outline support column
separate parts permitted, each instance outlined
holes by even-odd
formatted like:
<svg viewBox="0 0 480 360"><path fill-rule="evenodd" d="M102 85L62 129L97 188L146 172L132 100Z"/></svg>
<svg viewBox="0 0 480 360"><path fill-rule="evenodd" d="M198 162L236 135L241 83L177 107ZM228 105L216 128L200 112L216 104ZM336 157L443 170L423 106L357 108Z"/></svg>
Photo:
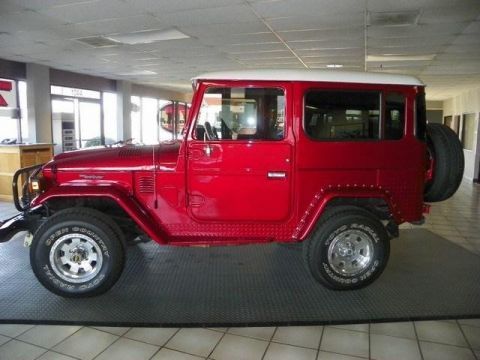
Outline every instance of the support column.
<svg viewBox="0 0 480 360"><path fill-rule="evenodd" d="M127 81L121 80L117 80L117 138L120 140L125 140L131 138L131 83Z"/></svg>
<svg viewBox="0 0 480 360"><path fill-rule="evenodd" d="M27 95L28 119L29 136L27 141L34 143L52 143L53 139L52 134L52 118L51 109L50 86L50 70L48 66L30 63L26 63Z"/></svg>

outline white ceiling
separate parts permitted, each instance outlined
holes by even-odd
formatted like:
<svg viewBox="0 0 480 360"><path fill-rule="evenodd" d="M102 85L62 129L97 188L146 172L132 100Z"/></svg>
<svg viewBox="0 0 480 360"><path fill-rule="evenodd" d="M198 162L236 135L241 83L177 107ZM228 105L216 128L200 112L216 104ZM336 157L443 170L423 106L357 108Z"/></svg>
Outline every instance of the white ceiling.
<svg viewBox="0 0 480 360"><path fill-rule="evenodd" d="M0 0L0 58L45 64L51 67L175 89L190 90L190 78L202 72L254 68L325 68L327 64L342 64L346 70L364 70L411 74L420 77L428 86L427 97L433 101L451 97L466 89L480 86L480 0ZM105 48L92 48L73 39L84 37L158 29L166 29L174 27L192 37L188 39L162 41L150 44L122 45ZM369 25L369 13L402 12L407 11L417 16L415 25L389 26ZM382 61L365 61L367 56L388 56ZM120 75L135 73L143 69L157 74L151 75ZM393 61L387 57L395 55L399 60ZM430 60L419 60L412 56L425 57Z"/></svg>

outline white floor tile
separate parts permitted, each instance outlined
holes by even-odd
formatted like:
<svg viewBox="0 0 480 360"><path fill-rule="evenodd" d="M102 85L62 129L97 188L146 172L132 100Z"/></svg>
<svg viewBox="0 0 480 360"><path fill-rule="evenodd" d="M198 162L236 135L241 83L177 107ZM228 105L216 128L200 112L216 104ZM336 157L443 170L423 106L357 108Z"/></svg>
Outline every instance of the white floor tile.
<svg viewBox="0 0 480 360"><path fill-rule="evenodd" d="M120 338L119 340L114 343L110 346L97 357L96 356L95 360L147 360L151 358L160 348L160 347L124 338Z"/></svg>
<svg viewBox="0 0 480 360"><path fill-rule="evenodd" d="M228 328L206 328L208 329L221 332L227 332Z"/></svg>
<svg viewBox="0 0 480 360"><path fill-rule="evenodd" d="M416 336L413 324L412 322L396 322L392 323L381 323L371 324L370 328L370 332L373 334L386 335L405 338L416 339Z"/></svg>
<svg viewBox="0 0 480 360"><path fill-rule="evenodd" d="M448 345L426 342L420 342L420 345L424 359L425 360L475 360L475 356L469 348L466 348Z"/></svg>
<svg viewBox="0 0 480 360"><path fill-rule="evenodd" d="M261 340L250 338L229 334L225 334L225 335L215 349L211 356L212 359L219 360L260 360L264 354L269 342Z"/></svg>
<svg viewBox="0 0 480 360"><path fill-rule="evenodd" d="M11 324L3 324L1 325L0 326L0 335L2 335L7 336L12 338L16 337L30 329L34 327L34 325Z"/></svg>
<svg viewBox="0 0 480 360"><path fill-rule="evenodd" d="M366 333L354 331L331 328L326 327L324 330L320 350L355 356L368 357L369 353L369 335Z"/></svg>
<svg viewBox="0 0 480 360"><path fill-rule="evenodd" d="M274 333L276 328L274 327L232 327L234 328L229 328L228 332L232 334L249 337L265 340L269 341Z"/></svg>
<svg viewBox="0 0 480 360"><path fill-rule="evenodd" d="M39 358L35 360L76 360L75 358L71 357L61 354L52 351L48 351Z"/></svg>
<svg viewBox="0 0 480 360"><path fill-rule="evenodd" d="M131 328L124 336L124 337L132 339L159 346L162 346L180 329L176 328Z"/></svg>
<svg viewBox="0 0 480 360"><path fill-rule="evenodd" d="M462 325L462 329L471 347L475 350L480 350L480 327L469 326L467 325Z"/></svg>
<svg viewBox="0 0 480 360"><path fill-rule="evenodd" d="M355 360L364 359L366 358L360 357L352 356L328 352L320 351L318 355L317 360Z"/></svg>
<svg viewBox="0 0 480 360"><path fill-rule="evenodd" d="M372 334L370 338L370 344L371 358L375 360L389 360L395 358L406 360L422 360L417 341L410 339L382 335Z"/></svg>
<svg viewBox="0 0 480 360"><path fill-rule="evenodd" d="M92 359L113 343L119 337L108 333L85 327L80 330L53 348L55 351L84 360L88 360Z"/></svg>
<svg viewBox="0 0 480 360"><path fill-rule="evenodd" d="M322 334L323 328L322 326L293 326L289 327L278 327L273 337L272 341L281 343L286 344L306 347L316 349L318 349L319 345L320 338Z"/></svg>
<svg viewBox="0 0 480 360"><path fill-rule="evenodd" d="M329 327L331 327L346 330L356 331L367 332L369 331L369 325L367 324L348 324L344 325L333 325Z"/></svg>
<svg viewBox="0 0 480 360"><path fill-rule="evenodd" d="M182 353L177 351L164 348L163 348L150 360L198 360L203 359L205 358L195 356L193 355Z"/></svg>
<svg viewBox="0 0 480 360"><path fill-rule="evenodd" d="M0 347L0 359L5 360L34 360L48 350L29 344L19 341L14 339L6 343Z"/></svg>
<svg viewBox="0 0 480 360"><path fill-rule="evenodd" d="M18 337L18 339L32 344L47 348L51 348L73 334L81 328L80 326L65 326L43 325L39 325L27 331Z"/></svg>
<svg viewBox="0 0 480 360"><path fill-rule="evenodd" d="M267 350L264 360L315 360L317 355L317 351L312 349L302 348L284 344L271 343Z"/></svg>
<svg viewBox="0 0 480 360"><path fill-rule="evenodd" d="M187 353L204 357L208 356L223 335L222 333L206 329L190 328L183 328L164 346L170 349L177 350Z"/></svg>
<svg viewBox="0 0 480 360"><path fill-rule="evenodd" d="M456 323L452 323L440 321L422 321L414 323L417 331L418 338L422 340L440 343L445 344L463 346L467 346L466 342L462 333L459 327Z"/></svg>
<svg viewBox="0 0 480 360"><path fill-rule="evenodd" d="M11 338L1 335L0 336L0 346L9 341L10 339L11 341Z"/></svg>
<svg viewBox="0 0 480 360"><path fill-rule="evenodd" d="M127 327L91 327L93 328L102 331L107 332L114 335L121 336L125 334L131 328Z"/></svg>

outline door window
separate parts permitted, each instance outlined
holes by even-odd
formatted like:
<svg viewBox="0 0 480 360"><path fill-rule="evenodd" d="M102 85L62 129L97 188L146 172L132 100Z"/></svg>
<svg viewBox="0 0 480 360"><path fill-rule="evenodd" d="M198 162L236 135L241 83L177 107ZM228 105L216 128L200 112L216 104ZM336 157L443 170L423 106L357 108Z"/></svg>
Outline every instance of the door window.
<svg viewBox="0 0 480 360"><path fill-rule="evenodd" d="M202 106L197 119L194 136L197 140L277 140L284 139L285 94L283 89L273 88L209 88L205 93Z"/></svg>

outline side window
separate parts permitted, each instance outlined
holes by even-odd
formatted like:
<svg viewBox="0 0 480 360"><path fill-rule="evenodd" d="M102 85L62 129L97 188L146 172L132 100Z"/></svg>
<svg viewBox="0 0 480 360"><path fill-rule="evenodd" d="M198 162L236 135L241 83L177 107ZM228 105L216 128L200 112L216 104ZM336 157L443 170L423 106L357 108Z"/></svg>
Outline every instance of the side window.
<svg viewBox="0 0 480 360"><path fill-rule="evenodd" d="M405 119L405 96L400 93L387 93L385 99L385 127L384 138L388 140L397 140L402 138L404 133Z"/></svg>
<svg viewBox="0 0 480 360"><path fill-rule="evenodd" d="M419 93L418 95L417 93L415 104L416 102L416 137L422 141L426 141L426 111L425 94L423 93Z"/></svg>
<svg viewBox="0 0 480 360"><path fill-rule="evenodd" d="M334 91L312 90L307 93L305 98L304 121L304 126L305 130L310 137L317 140L350 140L379 139L380 96L380 92L350 91Z"/></svg>
<svg viewBox="0 0 480 360"><path fill-rule="evenodd" d="M203 102L197 119L194 137L200 140L243 140L247 139L276 140L284 138L285 97L284 89L272 88L241 88L208 88L204 95Z"/></svg>

